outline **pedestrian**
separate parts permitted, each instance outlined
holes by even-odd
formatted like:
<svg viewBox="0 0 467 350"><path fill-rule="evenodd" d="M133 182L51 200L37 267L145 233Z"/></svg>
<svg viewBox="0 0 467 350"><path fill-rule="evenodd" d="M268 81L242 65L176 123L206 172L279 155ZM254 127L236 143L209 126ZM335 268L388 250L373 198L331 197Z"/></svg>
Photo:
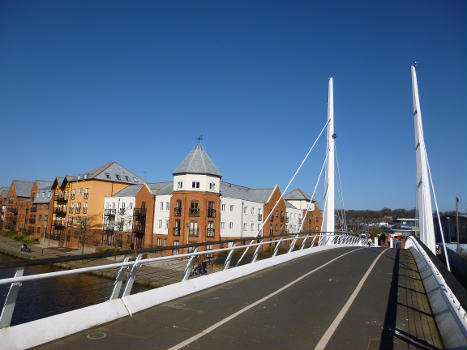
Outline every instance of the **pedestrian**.
<svg viewBox="0 0 467 350"><path fill-rule="evenodd" d="M367 243L368 241L368 247L370 247L372 242L370 237L369 236Z"/></svg>
<svg viewBox="0 0 467 350"><path fill-rule="evenodd" d="M202 264L203 274L206 274L207 272L206 268L207 264L206 261L203 261Z"/></svg>
<svg viewBox="0 0 467 350"><path fill-rule="evenodd" d="M385 240L386 242L386 237L384 233L382 232L380 236L380 240L381 244L382 247L386 247Z"/></svg>

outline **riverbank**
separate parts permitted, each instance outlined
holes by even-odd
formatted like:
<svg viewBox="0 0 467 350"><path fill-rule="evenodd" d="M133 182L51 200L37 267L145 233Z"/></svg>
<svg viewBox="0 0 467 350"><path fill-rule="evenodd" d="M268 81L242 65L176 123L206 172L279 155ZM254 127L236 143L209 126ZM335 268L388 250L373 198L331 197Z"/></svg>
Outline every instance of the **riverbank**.
<svg viewBox="0 0 467 350"><path fill-rule="evenodd" d="M27 244L31 248L31 252L21 252L21 246L23 243L4 236L0 236L0 253L10 256L25 260L33 260L49 258L54 258L73 255L78 256L82 255L82 250L62 247L45 247L40 244ZM185 266L185 262L173 262L169 265L165 264L156 264L156 266L141 266L135 280L136 284L150 288L154 288L180 281ZM62 269L69 270L79 268L97 266L123 261L123 256L87 260L79 260L71 262L63 262L50 264L53 266ZM118 270L114 269L107 271L92 271L88 273L100 277L115 280Z"/></svg>

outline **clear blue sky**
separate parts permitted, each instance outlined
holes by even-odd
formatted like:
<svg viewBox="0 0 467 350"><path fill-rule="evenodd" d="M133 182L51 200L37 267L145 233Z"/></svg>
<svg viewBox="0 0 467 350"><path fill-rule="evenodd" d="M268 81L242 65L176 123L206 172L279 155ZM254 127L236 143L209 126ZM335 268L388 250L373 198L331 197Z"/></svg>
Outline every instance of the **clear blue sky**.
<svg viewBox="0 0 467 350"><path fill-rule="evenodd" d="M334 76L337 147L347 209L413 208L415 204L415 160L410 71L410 64L416 59L426 142L441 210L454 209L456 196L461 197L461 210L466 211L467 150L466 71L466 1L460 1L229 1L7 1L0 1L0 103L2 155L0 185L9 185L13 179L53 179L57 176L81 173L112 160L117 161L148 181L171 180L172 172L194 146L198 135L204 135L203 145L226 181L253 187L270 187L277 183L283 189L326 120L328 76ZM294 184L311 194L324 157L324 137ZM322 190L317 199L322 203Z"/></svg>

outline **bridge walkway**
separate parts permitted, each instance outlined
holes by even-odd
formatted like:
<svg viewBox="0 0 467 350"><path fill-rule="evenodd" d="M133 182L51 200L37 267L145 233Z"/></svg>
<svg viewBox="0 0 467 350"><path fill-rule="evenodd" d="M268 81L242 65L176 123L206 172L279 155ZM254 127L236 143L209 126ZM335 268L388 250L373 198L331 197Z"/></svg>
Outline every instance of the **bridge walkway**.
<svg viewBox="0 0 467 350"><path fill-rule="evenodd" d="M38 349L51 350L67 348L80 349L216 349L313 349L320 346L326 349L348 348L363 349L443 349L419 274L410 251L393 249L348 247L329 250L309 255L202 292L160 305L128 317L38 347ZM369 275L360 290L356 290L365 274ZM329 330L339 315L342 316L335 329ZM351 304L347 302L353 293L356 297ZM370 266L376 261L370 273Z"/></svg>

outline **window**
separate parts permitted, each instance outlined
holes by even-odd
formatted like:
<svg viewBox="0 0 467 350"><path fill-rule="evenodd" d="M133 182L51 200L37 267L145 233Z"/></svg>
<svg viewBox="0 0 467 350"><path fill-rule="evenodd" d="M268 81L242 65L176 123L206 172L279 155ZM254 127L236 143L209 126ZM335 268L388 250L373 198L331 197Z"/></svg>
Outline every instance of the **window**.
<svg viewBox="0 0 467 350"><path fill-rule="evenodd" d="M48 220L48 215L45 215L44 217L44 221L47 222Z"/></svg>
<svg viewBox="0 0 467 350"><path fill-rule="evenodd" d="M183 187L183 182L182 181L178 181L177 183L177 187L178 189L182 189Z"/></svg>
<svg viewBox="0 0 467 350"><path fill-rule="evenodd" d="M213 250L213 245L211 244L207 244L206 246L206 250ZM211 253L206 253L206 257L208 258L212 258L213 254Z"/></svg>
<svg viewBox="0 0 467 350"><path fill-rule="evenodd" d="M165 208L166 206L166 210L167 212L170 208L170 202L166 202Z"/></svg>
<svg viewBox="0 0 467 350"><path fill-rule="evenodd" d="M254 207L252 207L250 213L254 215L255 211Z"/></svg>
<svg viewBox="0 0 467 350"><path fill-rule="evenodd" d="M133 181L136 182L137 182L137 178L135 177L133 177Z"/></svg>
<svg viewBox="0 0 467 350"><path fill-rule="evenodd" d="M162 228L162 220L159 220L158 225L159 228Z"/></svg>
<svg viewBox="0 0 467 350"><path fill-rule="evenodd" d="M278 229L278 225L276 223L275 228L276 233Z"/></svg>
<svg viewBox="0 0 467 350"><path fill-rule="evenodd" d="M87 218L85 217L83 217L81 223L82 228L85 228L86 226Z"/></svg>
<svg viewBox="0 0 467 350"><path fill-rule="evenodd" d="M180 220L175 220L174 235L179 236L180 234Z"/></svg>
<svg viewBox="0 0 467 350"><path fill-rule="evenodd" d="M215 231L214 226L214 222L212 221L208 221L207 226L207 237L214 237Z"/></svg>
<svg viewBox="0 0 467 350"><path fill-rule="evenodd" d="M78 191L79 195L82 195L82 188L79 188Z"/></svg>
<svg viewBox="0 0 467 350"><path fill-rule="evenodd" d="M85 202L83 208L83 214L86 214L87 212L87 202Z"/></svg>
<svg viewBox="0 0 467 350"><path fill-rule="evenodd" d="M160 202L160 210L162 211L164 208L164 202Z"/></svg>
<svg viewBox="0 0 467 350"><path fill-rule="evenodd" d="M197 200L193 200L192 202L191 200L190 212L190 216L199 216L199 202Z"/></svg>
<svg viewBox="0 0 467 350"><path fill-rule="evenodd" d="M165 228L168 229L169 225L169 221L167 218L165 221Z"/></svg>
<svg viewBox="0 0 467 350"><path fill-rule="evenodd" d="M225 229L225 222L221 222L221 229Z"/></svg>
<svg viewBox="0 0 467 350"><path fill-rule="evenodd" d="M196 221L190 221L189 228L189 235L192 236L197 236L198 234L198 222Z"/></svg>
<svg viewBox="0 0 467 350"><path fill-rule="evenodd" d="M40 221L42 217L42 215L39 215L38 217L38 221Z"/></svg>
<svg viewBox="0 0 467 350"><path fill-rule="evenodd" d="M164 239L164 243L163 246L165 247L167 244L167 239Z"/></svg>
<svg viewBox="0 0 467 350"><path fill-rule="evenodd" d="M315 230L318 231L319 229L318 225L317 227L316 225Z"/></svg>
<svg viewBox="0 0 467 350"><path fill-rule="evenodd" d="M174 249L173 250L173 255L177 255L179 254L179 250L180 249L176 248ZM179 242L180 241L176 240L174 242L174 247L178 247L179 246Z"/></svg>
<svg viewBox="0 0 467 350"><path fill-rule="evenodd" d="M81 217L79 216L77 216L75 220L76 224L79 224L80 222Z"/></svg>
<svg viewBox="0 0 467 350"><path fill-rule="evenodd" d="M74 200L75 198L75 190L74 189L72 190L71 199Z"/></svg>
<svg viewBox="0 0 467 350"><path fill-rule="evenodd" d="M69 211L69 213L73 213L74 205L74 203L71 203Z"/></svg>
<svg viewBox="0 0 467 350"><path fill-rule="evenodd" d="M221 211L225 211L226 204L225 206L225 204L221 204Z"/></svg>
<svg viewBox="0 0 467 350"><path fill-rule="evenodd" d="M88 191L88 188L85 188L84 197L84 199L88 199L88 193L89 195Z"/></svg>
<svg viewBox="0 0 467 350"><path fill-rule="evenodd" d="M246 231L247 231L247 223L244 223L243 226L243 230Z"/></svg>
<svg viewBox="0 0 467 350"><path fill-rule="evenodd" d="M234 205L230 205L230 212L233 212L234 210Z"/></svg>
<svg viewBox="0 0 467 350"><path fill-rule="evenodd" d="M230 222L229 224L229 228L232 229L233 229L234 225L233 222Z"/></svg>
<svg viewBox="0 0 467 350"><path fill-rule="evenodd" d="M78 202L76 207L76 211L75 211L78 215L80 213L81 207L81 202Z"/></svg>
<svg viewBox="0 0 467 350"><path fill-rule="evenodd" d="M248 207L246 206L242 209L244 209L243 212L245 214L247 214L247 211Z"/></svg>
<svg viewBox="0 0 467 350"><path fill-rule="evenodd" d="M42 198L45 198L45 192L42 192Z"/></svg>
<svg viewBox="0 0 467 350"><path fill-rule="evenodd" d="M133 209L133 202L130 202L130 209Z"/></svg>
<svg viewBox="0 0 467 350"><path fill-rule="evenodd" d="M215 190L215 183L211 182L210 185L210 190Z"/></svg>
<svg viewBox="0 0 467 350"><path fill-rule="evenodd" d="M162 242L161 238L157 238L157 246L161 246L161 240Z"/></svg>
<svg viewBox="0 0 467 350"><path fill-rule="evenodd" d="M71 216L69 216L68 221L68 226L72 226L73 222L73 217Z"/></svg>
<svg viewBox="0 0 467 350"><path fill-rule="evenodd" d="M121 179L120 175L117 174L115 175L117 180L121 180Z"/></svg>
<svg viewBox="0 0 467 350"><path fill-rule="evenodd" d="M108 179L112 178L111 177L109 173L105 173L106 178Z"/></svg>
<svg viewBox="0 0 467 350"><path fill-rule="evenodd" d="M200 183L198 182L194 182L196 181L192 182L192 188L199 188L200 187Z"/></svg>
<svg viewBox="0 0 467 350"><path fill-rule="evenodd" d="M129 182L130 182L130 180L129 176L125 176L126 181Z"/></svg>
<svg viewBox="0 0 467 350"><path fill-rule="evenodd" d="M254 231L254 225L255 224L251 223L251 231Z"/></svg>
<svg viewBox="0 0 467 350"><path fill-rule="evenodd" d="M270 230L269 234L272 235L273 233L273 226L274 225L270 224Z"/></svg>

